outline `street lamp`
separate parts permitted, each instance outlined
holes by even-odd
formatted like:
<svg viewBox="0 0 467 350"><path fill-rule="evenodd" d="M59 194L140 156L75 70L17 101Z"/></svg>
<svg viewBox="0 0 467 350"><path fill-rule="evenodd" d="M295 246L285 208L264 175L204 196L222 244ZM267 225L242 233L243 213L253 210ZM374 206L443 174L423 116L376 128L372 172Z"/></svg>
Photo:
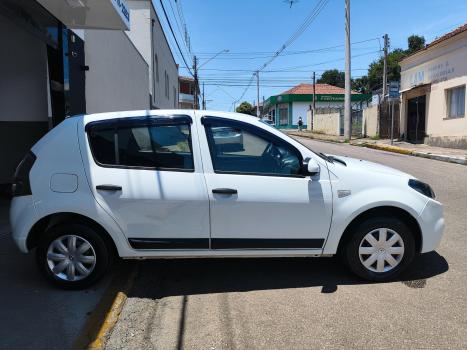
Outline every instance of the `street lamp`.
<svg viewBox="0 0 467 350"><path fill-rule="evenodd" d="M195 97L194 95L195 103L195 109L199 108L198 107L198 93L199 89L198 74L198 69L205 65L216 57L223 53L225 53L229 52L229 49L224 49L217 53L202 64L202 65L198 66L197 62L197 58L195 54L193 61L193 65L194 75L193 75L195 83ZM203 93L203 101L204 99L204 91Z"/></svg>

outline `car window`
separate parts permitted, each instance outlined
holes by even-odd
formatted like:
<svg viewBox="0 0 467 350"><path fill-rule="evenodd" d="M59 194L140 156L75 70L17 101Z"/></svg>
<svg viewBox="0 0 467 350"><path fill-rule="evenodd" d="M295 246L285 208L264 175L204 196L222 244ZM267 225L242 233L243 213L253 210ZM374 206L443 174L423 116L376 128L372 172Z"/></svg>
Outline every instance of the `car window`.
<svg viewBox="0 0 467 350"><path fill-rule="evenodd" d="M91 131L90 136L90 142L94 156L97 162L104 165L110 165L134 167L144 167L166 169L174 169L193 170L194 168L191 145L190 126L186 124L178 125L137 126L133 127L120 127L110 130L101 130Z"/></svg>
<svg viewBox="0 0 467 350"><path fill-rule="evenodd" d="M296 175L300 174L300 156L294 148L284 142L279 142L263 133L254 131L240 126L229 126L216 123L211 125L207 124L206 128L209 140L212 160L215 172L223 172L265 175Z"/></svg>

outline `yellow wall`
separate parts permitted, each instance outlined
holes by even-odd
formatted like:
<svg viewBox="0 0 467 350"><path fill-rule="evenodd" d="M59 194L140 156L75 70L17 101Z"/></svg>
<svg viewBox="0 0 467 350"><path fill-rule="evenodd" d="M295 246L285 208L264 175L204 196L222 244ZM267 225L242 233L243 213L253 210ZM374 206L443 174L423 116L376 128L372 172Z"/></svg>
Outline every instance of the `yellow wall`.
<svg viewBox="0 0 467 350"><path fill-rule="evenodd" d="M313 132L319 132L330 135L339 135L339 119L340 115L339 113L319 114L318 113L314 116L313 125Z"/></svg>
<svg viewBox="0 0 467 350"><path fill-rule="evenodd" d="M429 137L445 136L467 136L467 116L460 118L448 118L446 89L467 84L467 75L459 78L451 79L447 81L431 85L431 90L428 96L427 104L428 118L427 116L426 132ZM467 103L465 109L467 112Z"/></svg>
<svg viewBox="0 0 467 350"><path fill-rule="evenodd" d="M467 144L467 116L460 118L448 118L447 99L447 89L467 84L467 32L463 32L434 46L408 57L401 62L401 88L402 94L401 107L401 134L406 132L407 118L407 101L412 98L426 94L426 133L427 137L426 142L434 144L464 148ZM467 111L467 103L464 110Z"/></svg>

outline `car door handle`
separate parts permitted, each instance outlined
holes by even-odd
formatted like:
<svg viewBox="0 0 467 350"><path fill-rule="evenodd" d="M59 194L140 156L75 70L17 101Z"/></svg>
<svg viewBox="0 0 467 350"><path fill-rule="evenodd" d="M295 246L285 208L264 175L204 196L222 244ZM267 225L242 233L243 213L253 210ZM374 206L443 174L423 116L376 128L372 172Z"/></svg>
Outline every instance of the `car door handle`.
<svg viewBox="0 0 467 350"><path fill-rule="evenodd" d="M113 185L97 185L96 188L97 190L112 191L121 191L122 189L122 187L121 186Z"/></svg>
<svg viewBox="0 0 467 350"><path fill-rule="evenodd" d="M217 194L224 194L231 195L236 194L238 193L236 189L224 188L217 188L212 190L212 193Z"/></svg>

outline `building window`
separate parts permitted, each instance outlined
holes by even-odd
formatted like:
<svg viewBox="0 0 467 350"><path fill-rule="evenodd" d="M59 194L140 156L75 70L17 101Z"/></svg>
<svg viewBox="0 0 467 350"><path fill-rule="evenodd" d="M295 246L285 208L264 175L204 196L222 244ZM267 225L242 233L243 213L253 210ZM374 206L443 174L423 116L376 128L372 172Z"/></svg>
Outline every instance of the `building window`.
<svg viewBox="0 0 467 350"><path fill-rule="evenodd" d="M167 71L164 71L164 83L165 83L164 87L164 91L165 97L169 98L169 76L167 75Z"/></svg>
<svg viewBox="0 0 467 350"><path fill-rule="evenodd" d="M284 125L288 125L289 121L288 114L289 114L288 107L287 105L279 105L279 125L284 126Z"/></svg>
<svg viewBox="0 0 467 350"><path fill-rule="evenodd" d="M448 118L455 118L464 117L465 113L465 92L466 88L464 84L463 86L461 86L449 89L446 90L447 104L447 114Z"/></svg>
<svg viewBox="0 0 467 350"><path fill-rule="evenodd" d="M155 71L156 81L159 82L159 72L158 57L156 53L155 58Z"/></svg>

